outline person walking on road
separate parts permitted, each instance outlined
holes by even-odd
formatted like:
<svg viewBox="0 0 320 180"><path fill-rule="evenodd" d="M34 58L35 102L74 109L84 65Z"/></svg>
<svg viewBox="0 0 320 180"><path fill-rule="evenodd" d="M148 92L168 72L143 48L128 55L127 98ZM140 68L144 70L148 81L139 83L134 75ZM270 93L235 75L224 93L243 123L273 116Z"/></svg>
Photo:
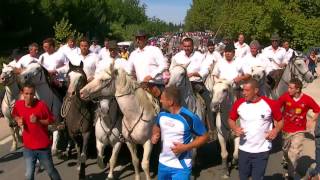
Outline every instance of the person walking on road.
<svg viewBox="0 0 320 180"><path fill-rule="evenodd" d="M162 93L160 101L164 109L169 112L160 112L156 119L156 123L153 128L151 140L153 144L157 143L161 136L162 150L159 158L158 177L159 180L165 180L169 179L178 180L176 179L184 180L190 179L191 172L192 150L193 148L197 148L207 142L209 137L204 126L199 117L181 105L180 91L175 87L168 87ZM193 134L197 136L193 141Z"/></svg>
<svg viewBox="0 0 320 180"><path fill-rule="evenodd" d="M312 127L317 120L319 116L320 109L318 104L309 96L303 93L302 92L303 83L299 79L293 78L289 83L288 88L288 92L284 93L278 100L281 108L283 107L284 124L283 131L283 145L284 157L288 165L288 171L285 175L287 179L292 179L298 177L298 175L295 170L297 165L297 161L300 157L302 151L302 147L304 138L304 132ZM307 120L307 113L311 108L315 114L311 119Z"/></svg>
<svg viewBox="0 0 320 180"><path fill-rule="evenodd" d="M258 95L259 90L258 82L253 79L246 81L243 85L243 91L244 97L237 100L234 104L231 110L228 122L231 129L235 135L240 137L239 156L239 174L240 180L248 180L251 175L252 180L259 180L263 179L269 156L269 153L272 147L272 140L274 140L282 129L283 123L281 112L276 102L263 96ZM235 122L239 119L241 124L239 125Z"/></svg>
<svg viewBox="0 0 320 180"><path fill-rule="evenodd" d="M33 180L34 178L35 165L38 159L41 164L45 169L52 180L60 180L61 178L58 172L54 166L51 154L51 141L48 134L48 125L54 123L53 115L50 111L45 102L34 98L35 94L35 89L34 85L30 84L25 84L22 89L23 100L19 100L15 103L12 114L17 123L19 127L23 129L23 133L22 134L24 147L23 154L25 160L26 166L26 171L25 178L28 180Z"/></svg>

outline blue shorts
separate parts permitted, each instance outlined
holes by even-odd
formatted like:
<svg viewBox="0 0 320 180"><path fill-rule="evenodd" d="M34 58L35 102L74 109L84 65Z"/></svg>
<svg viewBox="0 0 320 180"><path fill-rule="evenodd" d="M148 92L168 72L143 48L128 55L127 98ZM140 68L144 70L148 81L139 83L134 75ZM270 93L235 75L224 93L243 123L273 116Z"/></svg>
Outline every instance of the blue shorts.
<svg viewBox="0 0 320 180"><path fill-rule="evenodd" d="M159 162L158 171L158 180L189 180L190 178L191 173L191 169L185 168L181 168L183 169L169 167L164 165L160 163Z"/></svg>

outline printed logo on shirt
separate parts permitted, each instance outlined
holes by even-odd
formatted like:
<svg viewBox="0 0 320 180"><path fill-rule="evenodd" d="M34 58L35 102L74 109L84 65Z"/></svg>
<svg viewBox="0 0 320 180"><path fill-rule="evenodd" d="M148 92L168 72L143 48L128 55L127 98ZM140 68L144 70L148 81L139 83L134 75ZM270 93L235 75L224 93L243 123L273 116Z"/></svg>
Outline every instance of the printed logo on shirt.
<svg viewBox="0 0 320 180"><path fill-rule="evenodd" d="M264 113L263 115L262 113L261 118L264 119L265 117Z"/></svg>
<svg viewBox="0 0 320 180"><path fill-rule="evenodd" d="M295 110L295 114L301 114L302 110L301 108L296 108Z"/></svg>
<svg viewBox="0 0 320 180"><path fill-rule="evenodd" d="M166 121L164 124L170 127L174 127L176 125L174 123L170 121Z"/></svg>
<svg viewBox="0 0 320 180"><path fill-rule="evenodd" d="M286 104L287 106L291 106L291 102L287 102Z"/></svg>

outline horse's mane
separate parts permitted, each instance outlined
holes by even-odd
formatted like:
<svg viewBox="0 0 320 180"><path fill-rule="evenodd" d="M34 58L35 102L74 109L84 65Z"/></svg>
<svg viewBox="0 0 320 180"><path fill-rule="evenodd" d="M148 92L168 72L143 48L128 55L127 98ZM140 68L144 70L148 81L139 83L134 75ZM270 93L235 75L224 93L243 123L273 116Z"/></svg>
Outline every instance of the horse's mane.
<svg viewBox="0 0 320 180"><path fill-rule="evenodd" d="M149 112L154 110L155 105L151 99L152 97L146 91L139 87L141 86L127 74L124 70L120 69L116 70L115 70L118 75L117 80L117 85L116 96L126 95L127 94L131 94L135 93L135 97L136 97L139 103L143 108Z"/></svg>

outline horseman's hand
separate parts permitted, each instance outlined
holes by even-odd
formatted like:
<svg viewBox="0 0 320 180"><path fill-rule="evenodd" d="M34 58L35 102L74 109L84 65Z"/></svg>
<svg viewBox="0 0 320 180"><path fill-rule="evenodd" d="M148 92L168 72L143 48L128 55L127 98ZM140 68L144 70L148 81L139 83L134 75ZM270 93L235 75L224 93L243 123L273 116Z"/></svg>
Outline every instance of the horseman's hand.
<svg viewBox="0 0 320 180"><path fill-rule="evenodd" d="M193 74L195 73L188 73L187 75L189 78L195 75Z"/></svg>
<svg viewBox="0 0 320 180"><path fill-rule="evenodd" d="M187 149L186 145L178 142L174 142L173 144L174 144L173 148L172 146L171 149L175 155L178 155L186 151L187 151Z"/></svg>
<svg viewBox="0 0 320 180"><path fill-rule="evenodd" d="M286 66L286 64L284 63L282 63L280 64L279 65L280 68L285 68Z"/></svg>
<svg viewBox="0 0 320 180"><path fill-rule="evenodd" d="M267 131L266 135L266 139L269 140L274 140L277 136L279 132L276 128L271 129L273 130Z"/></svg>
<svg viewBox="0 0 320 180"><path fill-rule="evenodd" d="M232 80L236 83L238 83L242 80L240 76L238 76Z"/></svg>
<svg viewBox="0 0 320 180"><path fill-rule="evenodd" d="M233 131L235 135L239 137L244 135L244 129L240 127L238 127L238 126L234 128Z"/></svg>
<svg viewBox="0 0 320 180"><path fill-rule="evenodd" d="M58 74L56 70L52 70L47 72L49 73L49 74L53 76L56 76Z"/></svg>
<svg viewBox="0 0 320 180"><path fill-rule="evenodd" d="M22 117L16 117L15 119L17 123L17 124L19 127L23 127L24 123L23 125L23 121Z"/></svg>
<svg viewBox="0 0 320 180"><path fill-rule="evenodd" d="M145 77L143 81L144 82L148 82L153 79L150 75L149 75Z"/></svg>

